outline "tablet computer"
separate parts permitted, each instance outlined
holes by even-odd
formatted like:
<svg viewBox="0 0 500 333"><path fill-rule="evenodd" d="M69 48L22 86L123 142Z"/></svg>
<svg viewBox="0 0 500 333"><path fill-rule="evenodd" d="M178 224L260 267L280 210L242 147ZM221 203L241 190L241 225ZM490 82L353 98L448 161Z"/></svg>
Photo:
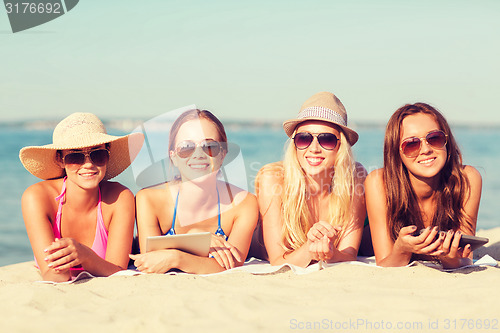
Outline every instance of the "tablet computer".
<svg viewBox="0 0 500 333"><path fill-rule="evenodd" d="M208 257L211 240L211 232L203 232L201 233L195 233L174 235L156 236L151 236L146 239L146 252L165 249L176 249L196 255L204 257Z"/></svg>

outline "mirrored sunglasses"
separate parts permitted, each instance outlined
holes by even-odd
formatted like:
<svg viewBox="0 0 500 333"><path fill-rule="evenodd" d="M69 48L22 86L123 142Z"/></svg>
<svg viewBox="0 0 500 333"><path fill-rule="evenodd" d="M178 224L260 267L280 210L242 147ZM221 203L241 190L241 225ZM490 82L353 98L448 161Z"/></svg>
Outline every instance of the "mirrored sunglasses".
<svg viewBox="0 0 500 333"><path fill-rule="evenodd" d="M411 158L418 156L421 148L421 144L422 140L426 140L427 144L436 149L441 149L446 145L447 141L447 135L443 131L439 130L428 132L425 137L411 137L404 140L401 144L400 149L404 155Z"/></svg>
<svg viewBox="0 0 500 333"><path fill-rule="evenodd" d="M179 143L176 147L175 152L180 158L187 158L191 156L195 151L196 147L200 147L205 154L211 157L215 157L218 156L222 148L222 144L214 140L205 140L197 144L193 141L187 140L188 141L183 141Z"/></svg>

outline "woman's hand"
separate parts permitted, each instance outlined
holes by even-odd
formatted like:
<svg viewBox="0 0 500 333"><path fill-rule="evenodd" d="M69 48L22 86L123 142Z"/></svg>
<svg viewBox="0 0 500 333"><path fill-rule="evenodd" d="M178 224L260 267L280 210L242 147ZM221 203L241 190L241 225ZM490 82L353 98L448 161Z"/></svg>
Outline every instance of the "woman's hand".
<svg viewBox="0 0 500 333"><path fill-rule="evenodd" d="M341 226L333 226L328 223L324 221L319 221L312 226L308 232L307 235L309 246L309 251L313 260L330 260L338 250L335 248L334 243L336 239L341 231Z"/></svg>
<svg viewBox="0 0 500 333"><path fill-rule="evenodd" d="M71 268L84 264L94 253L91 249L71 238L64 238L58 239L56 238L49 247L48 247L43 251L48 255L43 259L47 262L49 269L53 269L56 273L65 272Z"/></svg>
<svg viewBox="0 0 500 333"><path fill-rule="evenodd" d="M171 269L178 267L179 257L179 251L175 249L168 249L162 250L154 251L146 253L133 255L131 253L129 256L133 261L134 259L134 264L139 271L146 273L157 273L161 274L165 273Z"/></svg>
<svg viewBox="0 0 500 333"><path fill-rule="evenodd" d="M241 255L238 249L225 240L223 237L212 234L211 244L209 252L209 255L214 258L220 266L226 269L230 269L235 267L235 260L241 262L242 260Z"/></svg>
<svg viewBox="0 0 500 333"><path fill-rule="evenodd" d="M438 233L438 227L431 228L427 227L420 235L414 236L415 231L417 230L417 226L408 226L402 228L394 245L394 249L399 252L406 254L411 254L411 253L434 256L438 256L444 253L441 248L444 238L444 233Z"/></svg>
<svg viewBox="0 0 500 333"><path fill-rule="evenodd" d="M448 232L444 233L445 235L441 248L442 252L438 257L444 268L455 268L465 265L464 260L467 260L471 253L471 247L468 243L464 248L460 248L459 245L462 234L461 231L454 232L453 230L449 230Z"/></svg>
<svg viewBox="0 0 500 333"><path fill-rule="evenodd" d="M308 232L307 235L308 240L312 242L321 240L324 236L331 238L336 237L339 232L340 232L341 228L340 226L335 226L335 227L324 221L319 221L312 226Z"/></svg>

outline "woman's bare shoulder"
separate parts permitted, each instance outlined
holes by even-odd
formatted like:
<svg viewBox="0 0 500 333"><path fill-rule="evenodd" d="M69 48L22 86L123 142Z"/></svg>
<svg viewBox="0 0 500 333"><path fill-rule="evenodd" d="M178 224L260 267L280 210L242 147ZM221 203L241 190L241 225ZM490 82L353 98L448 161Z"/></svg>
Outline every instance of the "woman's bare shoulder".
<svg viewBox="0 0 500 333"><path fill-rule="evenodd" d="M56 179L52 180L47 180L36 183L28 187L24 192L22 196L21 201L23 212L26 210L41 212L49 216L53 216L57 210L57 202L55 199L61 192L63 183L62 179Z"/></svg>
<svg viewBox="0 0 500 333"><path fill-rule="evenodd" d="M368 173L365 167L360 162L356 162L355 165L355 178L362 182L364 181L368 174Z"/></svg>
<svg viewBox="0 0 500 333"><path fill-rule="evenodd" d="M274 162L265 165L259 170L255 181L256 185L256 191L258 186L263 186L277 184L282 184L284 177L284 168L282 162Z"/></svg>
<svg viewBox="0 0 500 333"><path fill-rule="evenodd" d="M277 161L279 162L275 162L269 163L263 166L259 171L259 173L263 173L276 172L282 173L284 169L284 166L282 161Z"/></svg>
<svg viewBox="0 0 500 333"><path fill-rule="evenodd" d="M464 166L463 171L465 175L469 180L471 182L482 182L482 177L480 173L475 167L469 165L465 165L467 166Z"/></svg>
<svg viewBox="0 0 500 333"><path fill-rule="evenodd" d="M367 186L377 186L375 187L383 186L383 170L382 168L371 171L366 177L365 184Z"/></svg>
<svg viewBox="0 0 500 333"><path fill-rule="evenodd" d="M161 184L150 187L144 188L140 190L136 193L136 201L147 201L151 203L164 203L166 198L172 196L167 194L174 193L171 191L177 191L178 185L166 183Z"/></svg>
<svg viewBox="0 0 500 333"><path fill-rule="evenodd" d="M102 181L100 185L102 197L103 201L111 205L115 203L123 202L127 202L127 204L134 200L134 196L132 192L127 187L122 184L118 182L108 181Z"/></svg>
<svg viewBox="0 0 500 333"><path fill-rule="evenodd" d="M55 179L51 180L45 180L34 184L28 187L24 192L23 197L36 198L54 198L59 195L59 194L62 189L62 179Z"/></svg>

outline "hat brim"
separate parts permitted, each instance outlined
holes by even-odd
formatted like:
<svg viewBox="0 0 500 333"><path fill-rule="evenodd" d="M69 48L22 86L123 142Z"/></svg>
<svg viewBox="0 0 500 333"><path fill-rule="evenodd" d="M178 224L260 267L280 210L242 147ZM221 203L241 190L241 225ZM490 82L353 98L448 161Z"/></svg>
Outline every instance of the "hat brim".
<svg viewBox="0 0 500 333"><path fill-rule="evenodd" d="M153 186L167 182L173 180L173 167L169 158L167 157L153 163L148 166L138 173L135 177L135 182L140 188L144 188ZM240 147L236 144L229 142L227 144L227 152L221 167L222 168L232 162L240 153Z"/></svg>
<svg viewBox="0 0 500 333"><path fill-rule="evenodd" d="M317 117L311 117L306 119L294 119L288 120L283 123L283 128L285 132L288 137L292 138L294 132L297 126L301 123L312 120L316 120L326 122L337 126L341 128L345 135L350 145L353 146L357 142L359 137L358 133L351 129L347 127L332 121L323 118Z"/></svg>
<svg viewBox="0 0 500 333"><path fill-rule="evenodd" d="M134 133L124 136L114 136L102 133L92 133L90 137L80 139L81 144L76 144L64 146L59 146L52 144L41 146L31 146L22 148L19 155L21 161L24 167L32 174L37 177L45 180L59 178L64 176L64 170L57 161L55 153L59 150L81 149L109 143L110 158L106 170L105 181L115 177L125 170L135 158L139 152L144 142L144 135L141 133Z"/></svg>

